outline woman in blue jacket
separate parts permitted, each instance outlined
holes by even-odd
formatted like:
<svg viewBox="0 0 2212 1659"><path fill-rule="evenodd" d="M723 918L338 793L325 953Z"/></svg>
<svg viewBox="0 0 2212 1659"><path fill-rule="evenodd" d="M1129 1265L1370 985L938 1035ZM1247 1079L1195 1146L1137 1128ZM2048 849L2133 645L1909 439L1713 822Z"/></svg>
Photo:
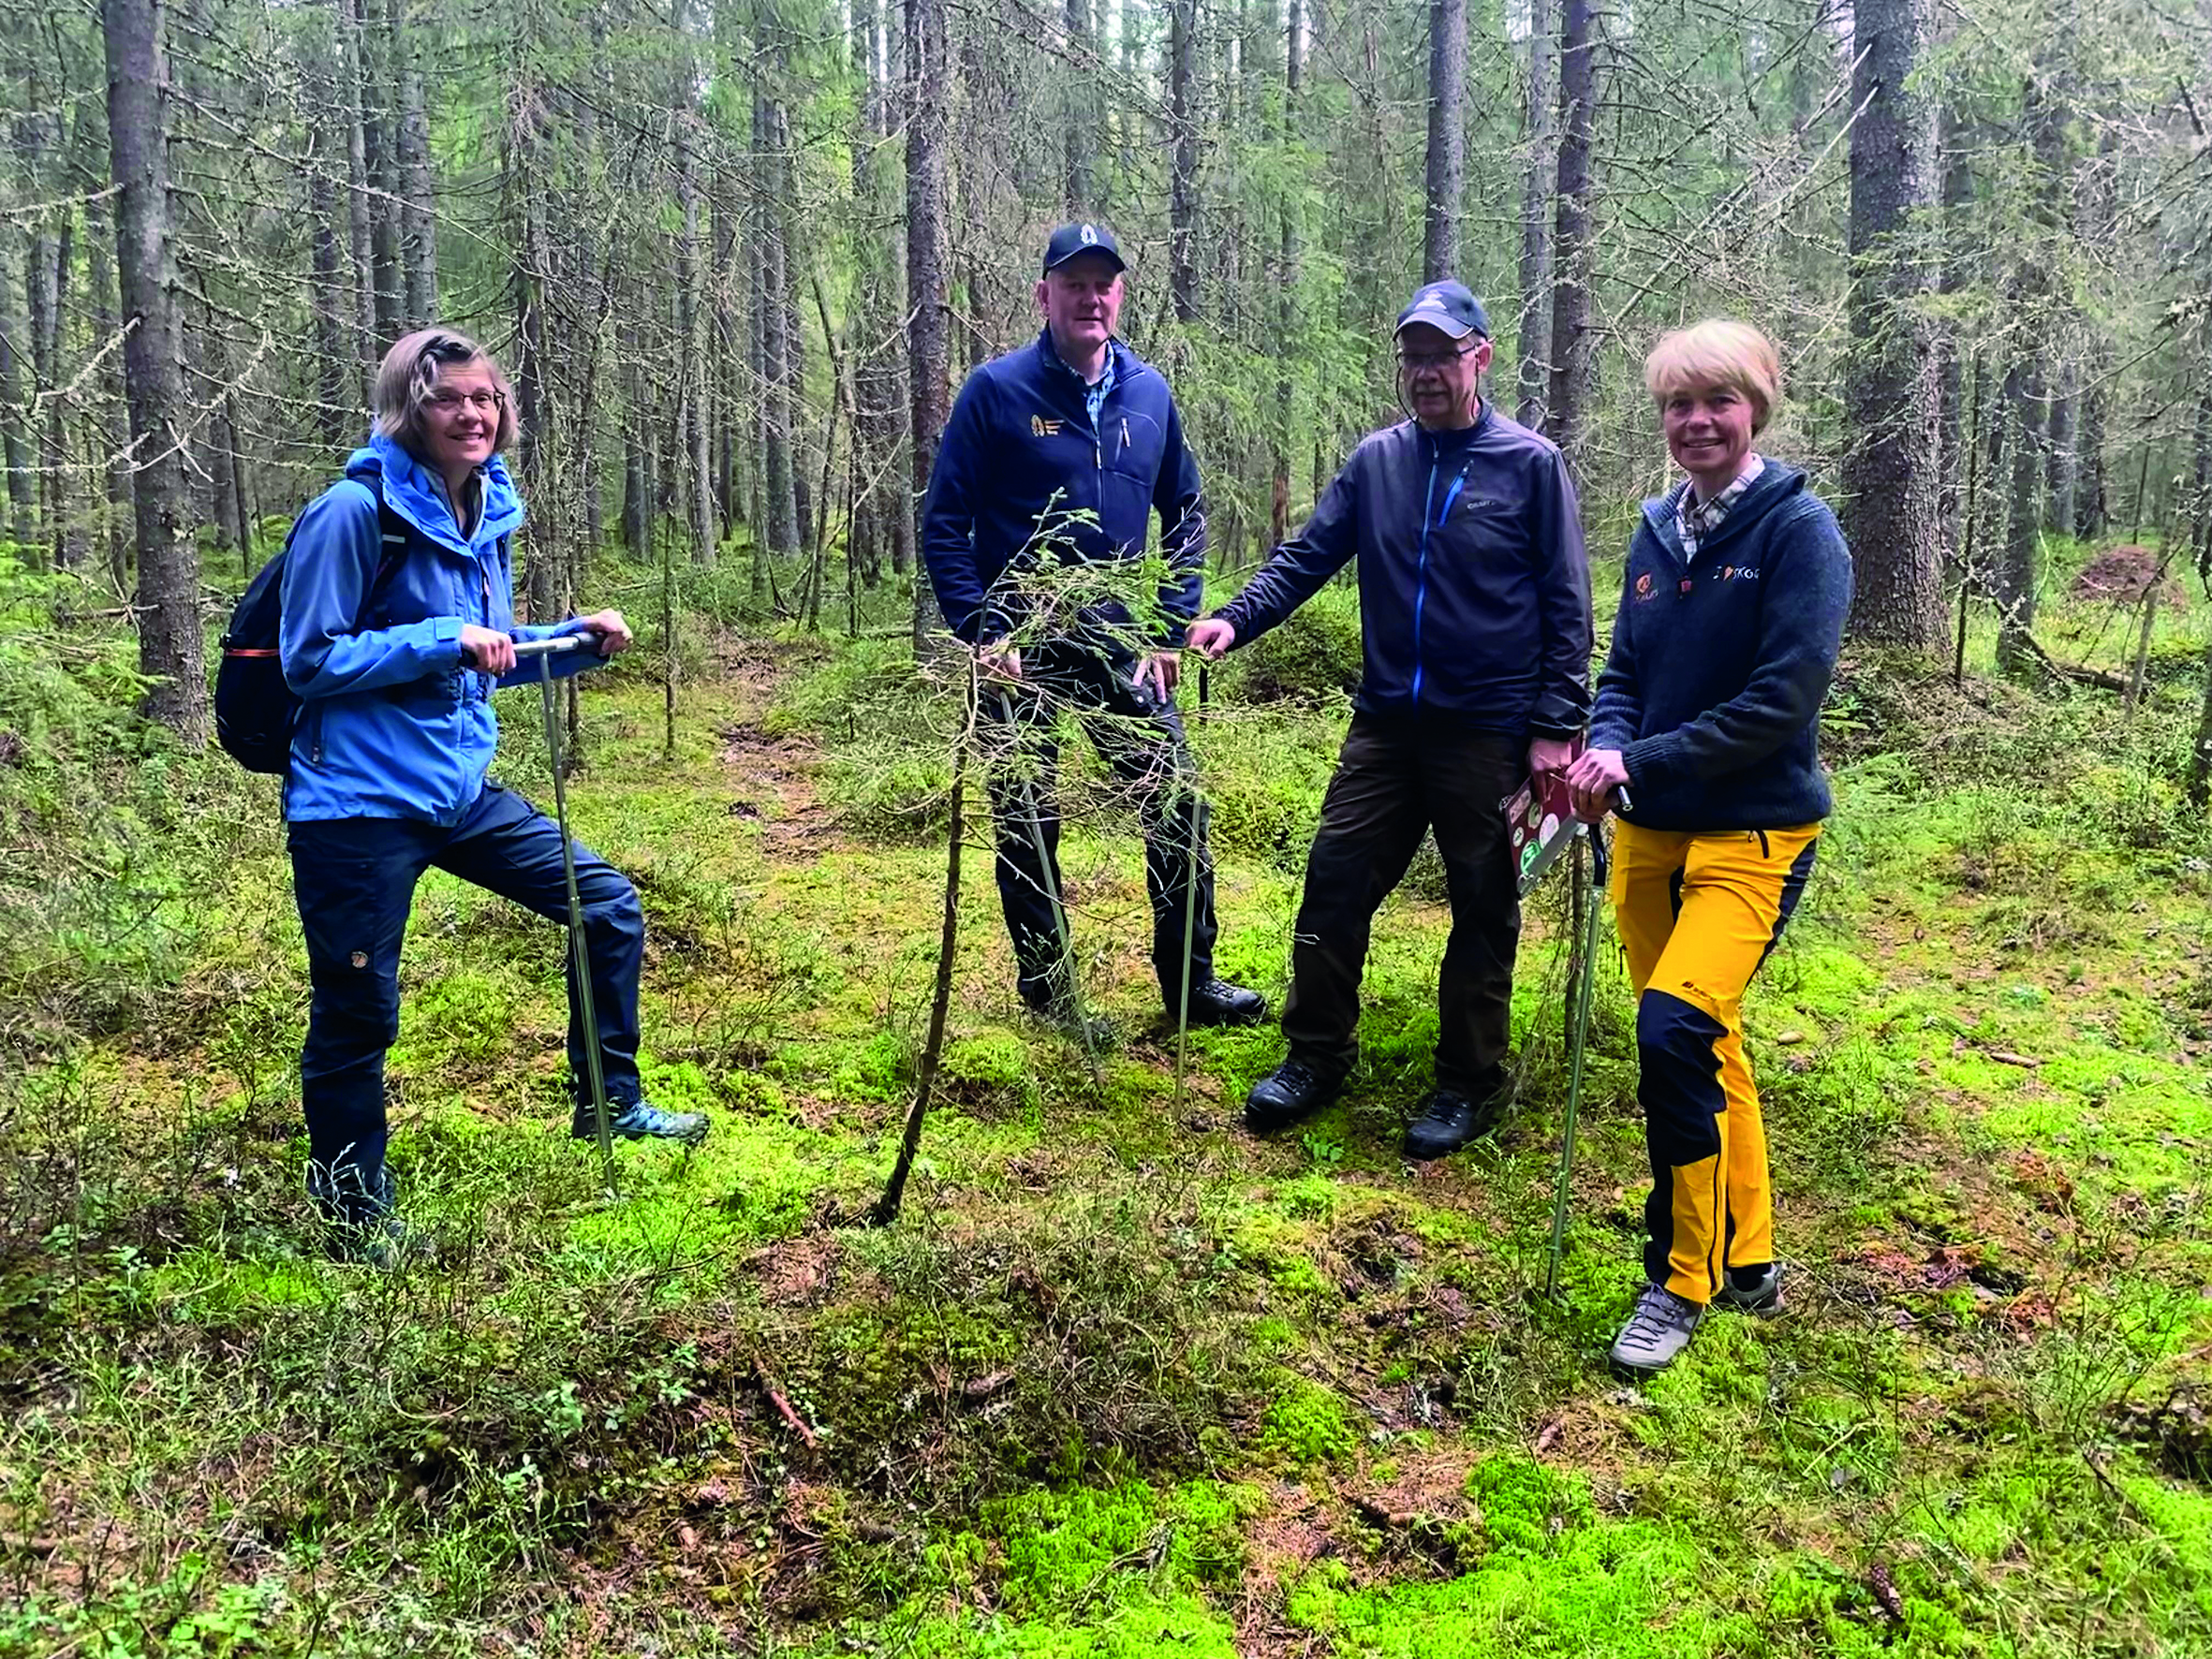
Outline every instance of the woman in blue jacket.
<svg viewBox="0 0 2212 1659"><path fill-rule="evenodd" d="M305 507L293 529L282 582L280 655L286 681L302 701L283 797L296 894L309 954L312 1002L301 1073L311 1154L309 1187L346 1252L381 1262L406 1242L385 1159L384 1054L398 1032L398 962L415 885L434 864L552 918L568 915L558 827L520 797L486 778L498 739L492 690L536 675L517 668L515 641L580 632L595 636L598 650L557 657L562 672L594 665L629 647L633 636L617 610L544 626L514 625L509 541L524 512L500 455L516 430L510 390L499 367L467 336L435 327L406 335L387 354L376 381L373 437L348 460L344 477ZM633 885L581 844L574 849L591 965L599 1051L616 1134L696 1140L706 1132L703 1115L662 1113L641 1101L637 1061L642 915ZM578 1138L589 1137L587 1051L571 962L568 1058Z"/></svg>
<svg viewBox="0 0 2212 1659"><path fill-rule="evenodd" d="M1677 1358L1712 1303L1762 1314L1781 1305L1766 1144L1740 1018L1744 990L1786 925L1812 867L1819 830L1833 803L1817 752L1818 712L1832 677L1851 591L1851 559L1835 518L1799 472L1753 449L1779 398L1778 356L1763 334L1743 323L1713 320L1662 337L1644 366L1672 455L1688 477L1661 498L1646 502L1630 548L1608 663L1598 683L1588 750L1567 773L1577 813L1592 821L1617 806L1612 896L1636 1000L1640 1084L1654 1185L1646 1209L1645 1285L1611 1353L1616 1366L1655 1373Z"/></svg>

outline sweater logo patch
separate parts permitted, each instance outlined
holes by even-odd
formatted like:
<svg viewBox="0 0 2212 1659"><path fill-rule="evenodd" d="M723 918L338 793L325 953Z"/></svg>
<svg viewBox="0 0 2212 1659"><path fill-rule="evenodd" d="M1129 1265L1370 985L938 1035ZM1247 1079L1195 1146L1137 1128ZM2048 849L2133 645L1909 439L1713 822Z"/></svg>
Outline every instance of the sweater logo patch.
<svg viewBox="0 0 2212 1659"><path fill-rule="evenodd" d="M1725 566L1720 573L1720 580L1724 581L1733 580L1757 580L1761 572L1755 567Z"/></svg>
<svg viewBox="0 0 2212 1659"><path fill-rule="evenodd" d="M1058 435L1064 423L1062 419L1046 418L1033 415L1031 424L1033 435L1040 438Z"/></svg>
<svg viewBox="0 0 2212 1659"><path fill-rule="evenodd" d="M1647 601L1653 596L1654 587L1653 578L1648 571L1638 576L1634 585L1634 596L1640 602Z"/></svg>

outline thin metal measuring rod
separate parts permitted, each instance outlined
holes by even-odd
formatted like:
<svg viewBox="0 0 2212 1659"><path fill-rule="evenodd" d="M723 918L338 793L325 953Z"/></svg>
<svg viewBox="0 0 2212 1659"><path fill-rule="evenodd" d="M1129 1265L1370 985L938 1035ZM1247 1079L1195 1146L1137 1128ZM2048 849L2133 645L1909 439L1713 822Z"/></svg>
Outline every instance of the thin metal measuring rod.
<svg viewBox="0 0 2212 1659"><path fill-rule="evenodd" d="M1563 1250L1593 991L1595 959L1600 917L1606 890L1609 859L1600 826L1593 826L1586 838L1591 848L1592 878L1585 906L1578 976L1571 990L1574 1016L1571 1048L1570 1086L1564 1119L1561 1156L1556 1182L1544 1290L1546 1298L1556 1297Z"/></svg>
<svg viewBox="0 0 2212 1659"><path fill-rule="evenodd" d="M1205 829L1203 800L1191 783L1184 790L1189 802L1190 829L1187 857L1184 933L1180 973L1174 1093L1179 1108L1186 1098L1187 1053L1191 972L1194 948L1195 913L1200 864ZM1198 670L1198 720L1204 723L1210 689L1206 667L1202 661ZM1188 740L1184 745L1187 756Z"/></svg>
<svg viewBox="0 0 2212 1659"><path fill-rule="evenodd" d="M584 921L566 802L565 771L551 664L553 655L589 647L590 636L570 635L541 640L515 642L517 658L538 657L543 718L553 777L566 884L571 956L584 1041L587 1072L605 1191L612 1197L617 1191L609 1108L605 1088Z"/></svg>
<svg viewBox="0 0 2212 1659"><path fill-rule="evenodd" d="M1053 915L1069 1010L1071 1014L1089 1065L1096 1074L1097 1058L1089 1021L1082 1001L1070 932L1054 863L1048 852L1030 780L1021 776L1018 785L1025 824ZM1014 711L1010 693L1002 688L996 692L1000 712L1012 741L1018 742Z"/></svg>

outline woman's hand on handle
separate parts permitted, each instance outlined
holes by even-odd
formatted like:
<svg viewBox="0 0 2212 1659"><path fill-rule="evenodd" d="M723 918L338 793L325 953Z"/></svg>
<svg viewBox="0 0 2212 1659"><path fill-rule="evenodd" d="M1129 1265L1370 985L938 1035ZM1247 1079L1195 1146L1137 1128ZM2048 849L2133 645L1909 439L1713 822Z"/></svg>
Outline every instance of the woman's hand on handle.
<svg viewBox="0 0 2212 1659"><path fill-rule="evenodd" d="M598 653L603 657L611 657L628 650L634 642L634 634L619 610L607 609L578 619L583 627L597 637Z"/></svg>
<svg viewBox="0 0 2212 1659"><path fill-rule="evenodd" d="M1614 794L1630 782L1620 749L1591 749L1585 752L1567 771L1566 778L1573 812L1585 822L1597 823L1612 809Z"/></svg>

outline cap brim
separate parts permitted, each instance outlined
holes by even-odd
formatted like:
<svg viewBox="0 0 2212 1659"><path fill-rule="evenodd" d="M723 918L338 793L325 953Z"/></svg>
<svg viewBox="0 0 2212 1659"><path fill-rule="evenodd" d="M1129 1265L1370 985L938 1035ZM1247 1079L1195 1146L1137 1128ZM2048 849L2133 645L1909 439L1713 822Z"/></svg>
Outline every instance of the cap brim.
<svg viewBox="0 0 2212 1659"><path fill-rule="evenodd" d="M1096 256L1111 259L1118 271L1126 272L1128 266L1117 251L1097 244L1091 244L1078 247L1057 259L1047 259L1041 269L1047 272L1077 258L1085 256Z"/></svg>
<svg viewBox="0 0 2212 1659"><path fill-rule="evenodd" d="M1460 340L1482 332L1471 324L1460 323L1447 316L1432 312L1413 312L1401 316L1393 335L1400 334L1409 326L1422 325L1430 327L1454 340Z"/></svg>

